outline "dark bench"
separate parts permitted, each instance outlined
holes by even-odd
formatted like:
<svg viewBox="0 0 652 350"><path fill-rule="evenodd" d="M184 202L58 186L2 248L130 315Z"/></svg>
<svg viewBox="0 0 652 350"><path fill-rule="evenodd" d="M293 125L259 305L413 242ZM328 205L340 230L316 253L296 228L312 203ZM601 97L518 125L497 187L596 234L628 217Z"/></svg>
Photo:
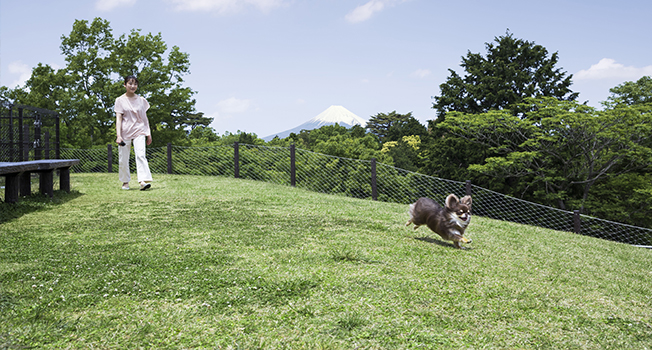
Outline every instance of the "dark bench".
<svg viewBox="0 0 652 350"><path fill-rule="evenodd" d="M30 177L32 172L39 173L39 183L40 193L53 197L53 176L55 170L59 170L60 190L70 192L70 167L79 163L79 159L49 159L47 160L40 160L16 162L0 162L0 175L5 176L5 202L9 203L13 203L17 202L19 195L26 196L31 194L31 182Z"/></svg>

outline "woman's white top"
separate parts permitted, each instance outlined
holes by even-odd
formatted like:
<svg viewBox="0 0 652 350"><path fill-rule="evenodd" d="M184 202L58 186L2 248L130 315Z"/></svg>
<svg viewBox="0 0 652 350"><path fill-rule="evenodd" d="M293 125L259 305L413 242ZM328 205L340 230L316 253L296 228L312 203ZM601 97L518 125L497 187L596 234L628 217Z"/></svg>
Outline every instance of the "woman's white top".
<svg viewBox="0 0 652 350"><path fill-rule="evenodd" d="M142 135L151 136L149 124L146 113L150 106L146 99L140 96L136 95L130 98L124 94L115 99L115 105L114 109L116 113L122 114L122 122L121 135L123 140L132 140L138 136Z"/></svg>

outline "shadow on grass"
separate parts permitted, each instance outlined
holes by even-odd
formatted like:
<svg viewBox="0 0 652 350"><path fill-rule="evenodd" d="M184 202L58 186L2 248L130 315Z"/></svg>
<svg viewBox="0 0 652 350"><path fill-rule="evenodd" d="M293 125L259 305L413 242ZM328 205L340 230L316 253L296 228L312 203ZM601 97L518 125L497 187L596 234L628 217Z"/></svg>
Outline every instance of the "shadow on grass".
<svg viewBox="0 0 652 350"><path fill-rule="evenodd" d="M2 224L21 217L23 215L38 211L49 210L54 206L64 203L84 195L78 191L73 190L69 193L62 191L54 191L53 197L51 198L43 194L33 194L29 196L20 197L17 203L12 203L0 202L0 224Z"/></svg>
<svg viewBox="0 0 652 350"><path fill-rule="evenodd" d="M435 239L428 236L424 237L414 237L414 239L422 241L433 244L436 244L441 246L450 248L457 249L453 244L449 242L436 239ZM463 247L464 250L469 249L473 249L470 247Z"/></svg>

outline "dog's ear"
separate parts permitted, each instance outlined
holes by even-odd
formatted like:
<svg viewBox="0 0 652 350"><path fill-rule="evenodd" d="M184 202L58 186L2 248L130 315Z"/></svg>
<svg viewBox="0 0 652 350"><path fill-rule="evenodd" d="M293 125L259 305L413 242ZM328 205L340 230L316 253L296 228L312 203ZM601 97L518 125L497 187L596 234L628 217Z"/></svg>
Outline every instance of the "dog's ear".
<svg viewBox="0 0 652 350"><path fill-rule="evenodd" d="M466 195L468 196L465 196L460 200L461 204L468 206L470 210L472 203L472 199L470 195Z"/></svg>
<svg viewBox="0 0 652 350"><path fill-rule="evenodd" d="M459 205L459 199L456 195L452 194L450 194L446 199L445 204L448 209L453 210Z"/></svg>

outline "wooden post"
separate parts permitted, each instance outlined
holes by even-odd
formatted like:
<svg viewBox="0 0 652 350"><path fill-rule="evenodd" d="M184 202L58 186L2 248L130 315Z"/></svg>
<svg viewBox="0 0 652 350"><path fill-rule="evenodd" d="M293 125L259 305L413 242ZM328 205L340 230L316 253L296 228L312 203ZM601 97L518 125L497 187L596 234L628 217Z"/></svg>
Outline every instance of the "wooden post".
<svg viewBox="0 0 652 350"><path fill-rule="evenodd" d="M372 198L373 200L377 200L378 196L377 189L376 166L376 158L372 158L371 161L371 180L372 194Z"/></svg>
<svg viewBox="0 0 652 350"><path fill-rule="evenodd" d="M295 148L295 144L291 144L290 147L290 174L291 186L294 187L296 186L296 165Z"/></svg>
<svg viewBox="0 0 652 350"><path fill-rule="evenodd" d="M234 142L234 176L235 178L239 178L239 144L236 140L236 142Z"/></svg>
<svg viewBox="0 0 652 350"><path fill-rule="evenodd" d="M53 181L54 169L48 169L39 173L39 187L40 193L46 195L51 198L53 197Z"/></svg>
<svg viewBox="0 0 652 350"><path fill-rule="evenodd" d="M172 145L173 144L169 143L167 145L167 172L168 174L172 174Z"/></svg>
<svg viewBox="0 0 652 350"><path fill-rule="evenodd" d="M65 191L69 193L70 191L70 167L65 167L60 169L59 173L60 181L60 190Z"/></svg>
<svg viewBox="0 0 652 350"><path fill-rule="evenodd" d="M466 180L466 195L472 195L472 187L471 180Z"/></svg>
<svg viewBox="0 0 652 350"><path fill-rule="evenodd" d="M19 179L20 195L23 196L27 196L31 195L31 172L27 171L25 171L20 174Z"/></svg>
<svg viewBox="0 0 652 350"><path fill-rule="evenodd" d="M112 144L107 144L107 157L108 161L107 165L108 173L111 173L112 171L112 157L113 159L112 150Z"/></svg>
<svg viewBox="0 0 652 350"><path fill-rule="evenodd" d="M9 174L5 176L6 181L5 186L6 186L5 195L6 193L5 200L6 203L16 203L19 197L20 185L20 179L23 174Z"/></svg>
<svg viewBox="0 0 652 350"><path fill-rule="evenodd" d="M574 217L573 215L574 221L574 229L575 233L580 234L581 232L581 228L580 211L578 210L574 210Z"/></svg>

